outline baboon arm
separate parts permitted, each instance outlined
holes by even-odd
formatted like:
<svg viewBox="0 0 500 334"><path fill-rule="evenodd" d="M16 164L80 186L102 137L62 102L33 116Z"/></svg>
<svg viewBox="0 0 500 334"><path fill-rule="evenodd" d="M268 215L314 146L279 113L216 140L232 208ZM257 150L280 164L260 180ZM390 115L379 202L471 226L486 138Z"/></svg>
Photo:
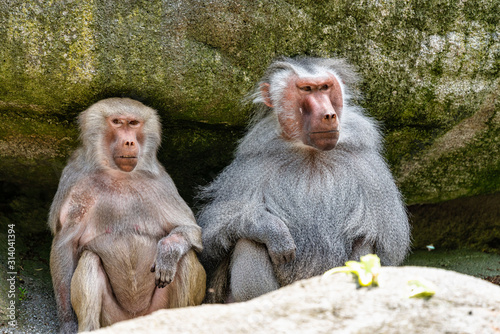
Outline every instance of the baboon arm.
<svg viewBox="0 0 500 334"><path fill-rule="evenodd" d="M199 252L202 250L201 241L201 228L195 225L188 225L174 228L168 235L160 240L157 245L157 257L150 270L155 273L155 283L160 288L166 287L174 278L177 270L177 266L180 260L189 250L193 249Z"/></svg>
<svg viewBox="0 0 500 334"><path fill-rule="evenodd" d="M76 248L74 245L73 240L68 240L65 235L57 234L54 239L52 246L50 259L51 265L51 272L55 295L57 305L60 317L61 333L72 333L76 332L78 327L77 322L77 318L73 310L70 297L71 293L70 289L71 281L76 265Z"/></svg>
<svg viewBox="0 0 500 334"><path fill-rule="evenodd" d="M182 238L186 240L188 247L187 251L192 248L198 253L202 252L203 248L202 243L202 234L201 227L194 223L192 224L178 226L171 230L167 237L177 235Z"/></svg>
<svg viewBox="0 0 500 334"><path fill-rule="evenodd" d="M216 266L221 261L223 257L230 253L239 239L248 239L266 246L268 252L273 262L277 264L286 262L294 259L296 246L289 230L285 223L281 219L270 212L266 209L265 205L253 202L246 202L226 200L227 201L221 201L209 207L203 211L199 220L203 230L203 244L204 250L200 255L205 265L209 266ZM227 213L221 216L220 212Z"/></svg>
<svg viewBox="0 0 500 334"><path fill-rule="evenodd" d="M410 244L409 240L410 230L408 224L404 225L399 221L392 229L387 229L385 234L380 233L380 235L374 245L374 251L380 258L382 266L393 266L400 265L404 260L409 250ZM391 233L392 239L387 238L383 239L383 235ZM395 228L399 226L399 229Z"/></svg>
<svg viewBox="0 0 500 334"><path fill-rule="evenodd" d="M237 236L240 239L249 239L266 245L273 264L281 264L286 263L295 259L295 254L296 246L293 238L286 224L278 217L261 207L253 219L241 219L239 223L231 224L230 230L230 234Z"/></svg>

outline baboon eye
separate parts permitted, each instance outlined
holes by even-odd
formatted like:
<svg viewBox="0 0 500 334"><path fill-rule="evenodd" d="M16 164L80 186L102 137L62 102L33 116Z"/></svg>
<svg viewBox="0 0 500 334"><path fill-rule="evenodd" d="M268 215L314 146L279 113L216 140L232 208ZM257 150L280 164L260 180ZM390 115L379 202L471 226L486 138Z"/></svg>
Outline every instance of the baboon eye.
<svg viewBox="0 0 500 334"><path fill-rule="evenodd" d="M303 86L299 88L303 91L309 92L313 90L312 89L311 86Z"/></svg>
<svg viewBox="0 0 500 334"><path fill-rule="evenodd" d="M321 86L320 89L320 90L325 91L329 89L329 86L326 84L325 84Z"/></svg>
<svg viewBox="0 0 500 334"><path fill-rule="evenodd" d="M118 119L113 119L112 122L117 125L121 124L120 120Z"/></svg>
<svg viewBox="0 0 500 334"><path fill-rule="evenodd" d="M133 126L139 125L140 122L137 120L133 120L128 123Z"/></svg>

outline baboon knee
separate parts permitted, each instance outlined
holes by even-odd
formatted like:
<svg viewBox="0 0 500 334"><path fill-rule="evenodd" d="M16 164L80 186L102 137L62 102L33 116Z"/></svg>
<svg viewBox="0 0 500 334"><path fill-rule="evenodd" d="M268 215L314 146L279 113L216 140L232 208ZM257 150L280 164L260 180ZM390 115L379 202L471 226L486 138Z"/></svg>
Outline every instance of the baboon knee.
<svg viewBox="0 0 500 334"><path fill-rule="evenodd" d="M230 270L231 275L230 284L231 295L234 300L238 302L248 300L257 297L266 293L277 289L280 287L276 279L271 261L266 247L262 244L245 239L240 239L236 244L232 258Z"/></svg>
<svg viewBox="0 0 500 334"><path fill-rule="evenodd" d="M100 258L96 254L89 251L84 251L81 256L71 282L71 302L78 319L78 325L79 331L86 331L100 328L100 317L102 305L102 289L103 285L102 279Z"/></svg>
<svg viewBox="0 0 500 334"><path fill-rule="evenodd" d="M196 254L192 249L179 261L179 266L177 275L173 282L166 288L170 289L168 308L173 308L199 305L202 303L205 296L206 286L206 274L204 269L198 260Z"/></svg>

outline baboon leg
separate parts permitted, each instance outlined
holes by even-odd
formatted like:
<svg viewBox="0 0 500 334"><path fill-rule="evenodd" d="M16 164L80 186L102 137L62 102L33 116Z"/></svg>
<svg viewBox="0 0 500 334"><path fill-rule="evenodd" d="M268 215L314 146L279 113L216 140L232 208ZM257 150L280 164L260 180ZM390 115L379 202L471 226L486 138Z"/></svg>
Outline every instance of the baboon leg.
<svg viewBox="0 0 500 334"><path fill-rule="evenodd" d="M351 254L348 259L351 260L359 261L361 256L363 256L369 254L374 253L374 250L372 244L368 242L365 238L359 238L354 241Z"/></svg>
<svg viewBox="0 0 500 334"><path fill-rule="evenodd" d="M245 239L240 239L236 244L232 256L230 268L230 295L229 299L238 302L245 301L275 290L280 287L274 273L272 264L266 247L262 244Z"/></svg>
<svg viewBox="0 0 500 334"><path fill-rule="evenodd" d="M71 302L78 319L78 332L89 331L110 325L116 322L131 318L118 304L109 283L108 277L102 266L100 257L96 254L90 251L84 251L79 259L77 267L73 275L71 283Z"/></svg>
<svg viewBox="0 0 500 334"><path fill-rule="evenodd" d="M92 252L88 251L84 251L79 259L77 267L73 275L71 283L71 302L78 319L78 328L79 332L84 331L90 331L100 328L100 320L106 276L101 265L99 256Z"/></svg>
<svg viewBox="0 0 500 334"><path fill-rule="evenodd" d="M163 305L156 303L157 293L160 300L163 290L157 288L153 300L154 307L163 308L174 308L199 305L201 304L205 296L206 286L206 274L204 269L198 260L196 254L193 250L190 250L182 257L178 264L177 272L174 280L165 288L167 303Z"/></svg>
<svg viewBox="0 0 500 334"><path fill-rule="evenodd" d="M207 282L207 289L205 298L203 303L222 303L227 302L227 298L229 294L229 279L230 256L224 258Z"/></svg>

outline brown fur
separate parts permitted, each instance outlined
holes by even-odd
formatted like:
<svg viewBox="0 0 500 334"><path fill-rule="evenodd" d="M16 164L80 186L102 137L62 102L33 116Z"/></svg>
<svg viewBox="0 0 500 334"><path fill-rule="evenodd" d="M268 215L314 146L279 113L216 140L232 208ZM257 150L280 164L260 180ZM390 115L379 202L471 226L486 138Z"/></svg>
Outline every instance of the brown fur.
<svg viewBox="0 0 500 334"><path fill-rule="evenodd" d="M159 119L155 111L136 101L115 98L100 101L82 113L79 118L82 145L73 155L63 172L58 189L51 208L49 224L54 234L51 256L51 271L61 325L61 332L70 332L91 330L123 320L150 313L158 309L180 307L200 304L204 297L205 289L205 272L194 253L201 251L201 229L196 223L192 212L179 195L170 177L156 159L156 151L161 139Z"/></svg>

